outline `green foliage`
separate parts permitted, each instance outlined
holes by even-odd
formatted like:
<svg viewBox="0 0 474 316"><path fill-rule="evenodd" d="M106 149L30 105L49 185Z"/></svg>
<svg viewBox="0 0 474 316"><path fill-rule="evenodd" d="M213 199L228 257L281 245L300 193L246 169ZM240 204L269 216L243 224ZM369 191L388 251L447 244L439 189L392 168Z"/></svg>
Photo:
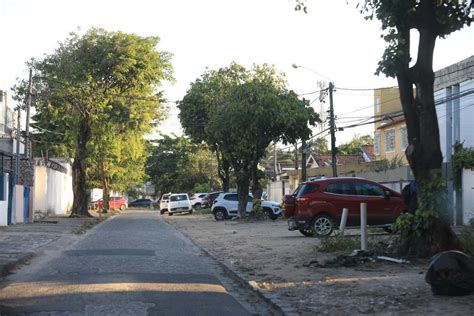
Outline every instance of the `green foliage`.
<svg viewBox="0 0 474 316"><path fill-rule="evenodd" d="M406 236L415 236L420 237L431 233L430 230L435 220L441 216L443 216L438 209L439 206L445 204L446 198L446 186L444 181L441 176L433 176L432 181L425 182L422 186L418 186L418 208L414 214L406 213L399 216L395 224L396 229L398 229Z"/></svg>
<svg viewBox="0 0 474 316"><path fill-rule="evenodd" d="M383 73L388 76L393 77L408 65L411 59L409 52L406 48L410 46L409 29L416 29L422 31L429 28L436 36L445 37L451 33L458 30L471 23L473 2L469 0L452 1L448 0L427 1L411 0L400 1L396 0L369 0L361 2L360 9L361 13L365 14L366 19L371 19L375 18L381 21L385 34L382 36L387 43L387 46L377 69L377 73Z"/></svg>
<svg viewBox="0 0 474 316"><path fill-rule="evenodd" d="M454 153L452 157L452 161L454 174L454 180L457 186L461 186L461 182L462 170L465 169L474 168L474 148L464 148L463 143L457 142L454 146Z"/></svg>
<svg viewBox="0 0 474 316"><path fill-rule="evenodd" d="M464 247L464 250L471 255L474 255L474 233L472 226L462 230L460 236L459 234L459 238L462 243Z"/></svg>
<svg viewBox="0 0 474 316"><path fill-rule="evenodd" d="M362 146L367 145L373 145L374 143L374 138L369 135L362 135L364 136L355 135L351 141L346 143L339 146L338 147L338 154L345 155L352 155L361 154L362 152Z"/></svg>
<svg viewBox="0 0 474 316"><path fill-rule="evenodd" d="M156 190L162 192L189 192L193 191L196 185L202 185L211 181L211 177L217 182L217 176L213 172L212 164L216 164L212 155L206 147L192 143L188 138L182 137L172 137L164 135L162 139L156 140L148 144L148 150L150 154L146 164L148 166L146 172L149 177L156 187ZM209 187L205 190L199 192L204 192L209 191Z"/></svg>
<svg viewBox="0 0 474 316"><path fill-rule="evenodd" d="M320 238L320 246L318 247L318 251L330 253L335 252L346 252L361 248L360 247L360 236L352 236L334 235L336 236L331 236L323 238Z"/></svg>
<svg viewBox="0 0 474 316"><path fill-rule="evenodd" d="M294 143L299 139L308 139L311 132L307 124L313 125L320 119L306 101L299 100L297 95L292 91L286 91L284 77L277 73L275 69L267 65L255 66L249 70L233 62L230 67L206 72L202 77L192 84L186 95L179 105L181 123L186 133L195 141L205 141L213 151L219 152L224 160L232 166L239 188L247 188L251 171L255 171L269 144L274 141L281 141L285 143ZM239 210L243 209L239 204Z"/></svg>
<svg viewBox="0 0 474 316"><path fill-rule="evenodd" d="M74 205L80 208L86 206L85 201L76 201L77 196L85 199L85 184L91 185L93 180L100 180L103 185L110 183L112 188L123 189L128 184L143 180L143 138L143 134L149 132L155 123L163 117L160 94L155 89L164 80L171 80L170 53L154 50L159 41L159 37L141 37L137 35L92 28L82 36L72 33L52 54L46 55L41 59L32 59L28 64L34 71L34 87L35 126L43 135L35 135L35 140L44 145L44 149L74 159L73 169L77 177L74 187ZM21 81L15 88L17 99L24 99L27 81ZM82 213L83 209L77 210L72 211ZM89 177L85 179L86 170Z"/></svg>
<svg viewBox="0 0 474 316"><path fill-rule="evenodd" d="M207 192L211 192L212 189L211 188L209 184L210 183L199 183L195 184L192 190L192 192L196 193L197 192L203 192L203 193Z"/></svg>
<svg viewBox="0 0 474 316"><path fill-rule="evenodd" d="M397 155L391 159L384 159L376 161L371 162L369 166L371 171L378 172L383 172L389 170L395 169L405 165L403 158Z"/></svg>
<svg viewBox="0 0 474 316"><path fill-rule="evenodd" d="M258 217L261 213L262 215L263 209L261 203L262 203L261 199L254 198L253 201L253 205L252 210L257 216Z"/></svg>

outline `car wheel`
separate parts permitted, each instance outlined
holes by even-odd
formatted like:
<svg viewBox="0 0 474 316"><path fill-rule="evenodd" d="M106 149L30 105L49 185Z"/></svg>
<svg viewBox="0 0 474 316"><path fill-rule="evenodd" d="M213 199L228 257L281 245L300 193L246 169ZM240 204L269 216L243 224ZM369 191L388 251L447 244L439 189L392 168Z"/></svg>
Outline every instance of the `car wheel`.
<svg viewBox="0 0 474 316"><path fill-rule="evenodd" d="M196 210L200 210L201 208L201 203L197 203L192 207Z"/></svg>
<svg viewBox="0 0 474 316"><path fill-rule="evenodd" d="M160 210L160 214L162 215L166 212L164 210Z"/></svg>
<svg viewBox="0 0 474 316"><path fill-rule="evenodd" d="M324 215L319 215L315 217L312 223L312 230L316 235L321 236L327 236L331 234L333 230L333 220L330 216L323 214Z"/></svg>
<svg viewBox="0 0 474 316"><path fill-rule="evenodd" d="M315 233L309 228L304 228L306 229L299 229L299 232L306 237L314 237Z"/></svg>
<svg viewBox="0 0 474 316"><path fill-rule="evenodd" d="M173 215L173 213L169 212L168 211L168 215L171 216Z"/></svg>
<svg viewBox="0 0 474 316"><path fill-rule="evenodd" d="M192 208L189 210L189 214L192 214L193 213L193 209Z"/></svg>
<svg viewBox="0 0 474 316"><path fill-rule="evenodd" d="M123 211L127 208L126 207L125 205L121 205L120 208L121 211Z"/></svg>
<svg viewBox="0 0 474 316"><path fill-rule="evenodd" d="M214 216L217 222L218 221L225 220L227 216L227 213L225 209L219 209L221 208L214 210Z"/></svg>
<svg viewBox="0 0 474 316"><path fill-rule="evenodd" d="M275 215L272 211L272 210L268 208L264 208L264 210L267 216L272 220L276 220L278 217L278 215Z"/></svg>

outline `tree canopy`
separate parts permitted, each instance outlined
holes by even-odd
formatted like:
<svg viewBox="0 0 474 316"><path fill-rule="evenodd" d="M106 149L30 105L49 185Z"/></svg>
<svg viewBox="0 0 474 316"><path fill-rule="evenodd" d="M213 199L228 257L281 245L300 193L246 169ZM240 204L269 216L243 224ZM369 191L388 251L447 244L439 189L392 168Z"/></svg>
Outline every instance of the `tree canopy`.
<svg viewBox="0 0 474 316"><path fill-rule="evenodd" d="M135 153L127 152L127 144L140 143L143 133L148 132L154 122L162 117L160 95L156 89L163 80L171 80L170 53L157 51L158 37L141 37L137 35L92 28L83 35L72 33L54 52L39 59L32 59L28 64L34 71L34 104L36 111L34 118L36 127L47 135L51 134L55 135L54 140L73 161L73 188L74 194L73 215L87 215L87 203L86 186L88 179L86 172L90 165L105 162L107 171L116 175L109 179L117 179L121 168L129 168L135 164L126 163L133 159L138 166L142 161ZM25 81L17 84L16 91L19 98L25 95ZM111 164L121 167L113 172L110 168ZM133 150L139 150L139 145ZM40 141L48 138L43 137Z"/></svg>
<svg viewBox="0 0 474 316"><path fill-rule="evenodd" d="M239 213L243 215L249 189L250 179L253 179L253 187L258 186L257 166L260 159L264 157L267 146L274 141L281 141L285 143L294 143L299 139L308 139L311 133L308 124L314 125L318 120L318 116L306 101L299 100L294 92L286 90L284 77L273 68L267 65L255 66L249 70L233 62L230 67L208 72L192 84L179 106L181 111L180 118L184 129L193 139L206 142L214 149L219 151L221 155L231 166L235 174L238 186L239 202Z"/></svg>

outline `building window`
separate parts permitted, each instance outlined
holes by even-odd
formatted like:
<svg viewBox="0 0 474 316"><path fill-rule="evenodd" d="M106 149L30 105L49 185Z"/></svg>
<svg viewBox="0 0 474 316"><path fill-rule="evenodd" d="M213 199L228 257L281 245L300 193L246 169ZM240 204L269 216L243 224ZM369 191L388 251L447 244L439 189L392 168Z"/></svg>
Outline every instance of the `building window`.
<svg viewBox="0 0 474 316"><path fill-rule="evenodd" d="M381 140L380 135L379 133L375 133L374 138L374 153L376 156L380 155L380 142Z"/></svg>
<svg viewBox="0 0 474 316"><path fill-rule="evenodd" d="M395 129L390 129L385 132L385 152L391 152L395 151Z"/></svg>
<svg viewBox="0 0 474 316"><path fill-rule="evenodd" d="M376 97L375 100L375 113L380 113L381 111L381 106L380 97Z"/></svg>
<svg viewBox="0 0 474 316"><path fill-rule="evenodd" d="M5 179L3 171L1 174L0 172L0 200L2 201L6 199L5 196Z"/></svg>
<svg viewBox="0 0 474 316"><path fill-rule="evenodd" d="M401 143L400 141L401 147L401 149L404 150L408 147L408 141L407 130L406 126L404 126L400 128L400 137Z"/></svg>

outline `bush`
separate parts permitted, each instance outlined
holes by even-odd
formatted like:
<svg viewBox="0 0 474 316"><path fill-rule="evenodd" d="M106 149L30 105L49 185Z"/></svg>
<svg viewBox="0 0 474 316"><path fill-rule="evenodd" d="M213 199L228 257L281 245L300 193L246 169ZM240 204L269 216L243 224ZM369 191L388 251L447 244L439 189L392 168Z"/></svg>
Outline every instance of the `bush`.
<svg viewBox="0 0 474 316"><path fill-rule="evenodd" d="M467 228L463 230L459 236L459 238L462 243L464 247L465 252L471 255L474 255L474 232L471 228Z"/></svg>
<svg viewBox="0 0 474 316"><path fill-rule="evenodd" d="M326 237L320 239L319 251L324 252L342 252L351 251L355 249L360 249L360 236L349 236L337 235L335 236Z"/></svg>

